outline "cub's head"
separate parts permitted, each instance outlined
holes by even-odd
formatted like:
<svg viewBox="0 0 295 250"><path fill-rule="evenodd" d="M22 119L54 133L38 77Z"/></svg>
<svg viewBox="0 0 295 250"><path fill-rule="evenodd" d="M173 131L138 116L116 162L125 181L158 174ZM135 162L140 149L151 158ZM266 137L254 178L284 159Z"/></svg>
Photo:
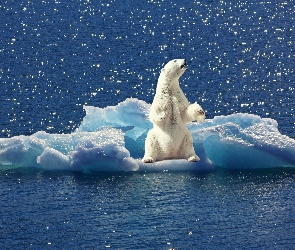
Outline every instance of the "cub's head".
<svg viewBox="0 0 295 250"><path fill-rule="evenodd" d="M185 59L175 59L168 62L161 71L161 74L163 74L169 79L174 80L179 79L182 74L183 74L187 67L187 64Z"/></svg>

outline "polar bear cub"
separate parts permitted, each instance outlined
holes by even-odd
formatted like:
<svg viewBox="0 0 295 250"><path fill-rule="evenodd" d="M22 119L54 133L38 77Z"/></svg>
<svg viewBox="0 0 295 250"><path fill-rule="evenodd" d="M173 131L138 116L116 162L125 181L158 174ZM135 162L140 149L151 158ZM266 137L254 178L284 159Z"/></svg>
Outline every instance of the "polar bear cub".
<svg viewBox="0 0 295 250"><path fill-rule="evenodd" d="M148 132L145 144L145 154L142 161L146 163L150 163L167 159L187 159L188 161L195 162L200 160L194 150L192 136L187 127L188 122L205 120L205 113L198 103L190 104L179 86L179 79L186 69L187 67L186 59L175 59L168 62L162 70L158 79L156 93L150 109L149 117L154 127Z"/></svg>

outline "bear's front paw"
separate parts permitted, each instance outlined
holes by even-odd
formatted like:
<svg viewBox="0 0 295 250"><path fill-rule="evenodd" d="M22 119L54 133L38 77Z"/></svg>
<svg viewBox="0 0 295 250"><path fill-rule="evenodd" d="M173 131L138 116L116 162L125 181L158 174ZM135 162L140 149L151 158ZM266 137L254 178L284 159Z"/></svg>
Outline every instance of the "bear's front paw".
<svg viewBox="0 0 295 250"><path fill-rule="evenodd" d="M204 122L205 120L205 111L204 113L203 109L198 109L194 110L194 117L196 121L200 122Z"/></svg>
<svg viewBox="0 0 295 250"><path fill-rule="evenodd" d="M141 160L145 163L154 163L155 161L156 160L152 157L146 157Z"/></svg>
<svg viewBox="0 0 295 250"><path fill-rule="evenodd" d="M190 162L197 162L201 159L196 155L189 157L188 160Z"/></svg>
<svg viewBox="0 0 295 250"><path fill-rule="evenodd" d="M196 110L197 115L205 115L205 112L202 110Z"/></svg>
<svg viewBox="0 0 295 250"><path fill-rule="evenodd" d="M189 122L193 121L197 121L201 122L205 121L205 113L201 106L199 104L195 103L190 105L189 104L187 112L188 116L188 120Z"/></svg>

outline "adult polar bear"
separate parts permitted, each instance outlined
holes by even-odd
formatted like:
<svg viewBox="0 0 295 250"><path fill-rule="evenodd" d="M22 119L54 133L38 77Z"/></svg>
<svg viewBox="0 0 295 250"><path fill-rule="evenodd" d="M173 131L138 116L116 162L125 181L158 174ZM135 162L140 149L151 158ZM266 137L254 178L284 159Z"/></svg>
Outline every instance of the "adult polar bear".
<svg viewBox="0 0 295 250"><path fill-rule="evenodd" d="M150 119L153 124L153 128L148 132L145 144L145 154L142 161L146 163L150 163L167 159L187 159L188 161L195 162L200 160L194 150L192 136L187 127L188 122L205 120L205 113L199 104L190 104L179 86L179 78L187 68L186 59L175 59L170 61L169 61L161 71L158 81L155 97L151 106L149 115Z"/></svg>

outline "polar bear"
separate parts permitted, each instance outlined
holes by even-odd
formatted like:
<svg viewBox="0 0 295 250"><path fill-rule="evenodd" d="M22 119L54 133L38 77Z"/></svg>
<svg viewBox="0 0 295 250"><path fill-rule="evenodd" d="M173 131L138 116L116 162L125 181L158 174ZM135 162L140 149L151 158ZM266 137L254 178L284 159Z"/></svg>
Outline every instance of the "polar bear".
<svg viewBox="0 0 295 250"><path fill-rule="evenodd" d="M198 103L190 104L179 86L179 79L186 69L187 67L186 59L175 59L170 61L169 61L161 71L158 81L155 96L150 109L149 116L150 120L153 124L153 128L148 132L145 143L145 154L142 161L146 163L151 163L167 159L186 159L191 162L199 161L200 159L196 154L194 150L192 136L187 127L188 122L205 120L205 113Z"/></svg>

